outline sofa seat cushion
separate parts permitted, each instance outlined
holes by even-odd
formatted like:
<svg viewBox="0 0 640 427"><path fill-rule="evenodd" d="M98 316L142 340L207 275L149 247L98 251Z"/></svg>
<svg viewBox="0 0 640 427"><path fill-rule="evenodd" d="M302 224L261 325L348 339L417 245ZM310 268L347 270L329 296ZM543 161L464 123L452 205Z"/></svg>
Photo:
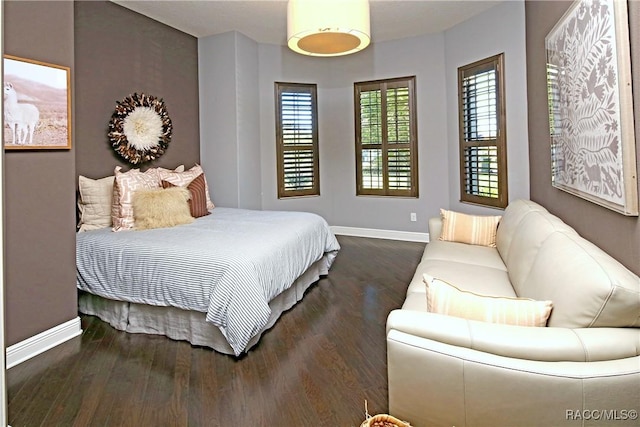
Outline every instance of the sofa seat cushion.
<svg viewBox="0 0 640 427"><path fill-rule="evenodd" d="M453 261L473 265L485 266L505 271L507 270L505 265L498 251L494 248L484 246L472 245L461 243L436 240L428 242L421 260L442 260Z"/></svg>
<svg viewBox="0 0 640 427"><path fill-rule="evenodd" d="M501 297L517 297L509 281L508 274L505 270L485 266L468 264L460 262L435 259L436 260L428 259L423 261L417 266L416 271L410 284L407 290L407 295L414 293L421 293L425 304L426 287L423 281L423 274L427 274L448 282L463 290L485 295Z"/></svg>
<svg viewBox="0 0 640 427"><path fill-rule="evenodd" d="M401 308L404 310L428 312L427 307L426 289L425 292L415 292L408 294Z"/></svg>
<svg viewBox="0 0 640 427"><path fill-rule="evenodd" d="M420 263L412 280L407 290L407 295L401 309L427 312L427 288L423 278L424 273L452 284L462 290L488 296L514 298L518 297L509 283L508 275L505 271L479 266L471 266L466 264L436 260L428 260Z"/></svg>

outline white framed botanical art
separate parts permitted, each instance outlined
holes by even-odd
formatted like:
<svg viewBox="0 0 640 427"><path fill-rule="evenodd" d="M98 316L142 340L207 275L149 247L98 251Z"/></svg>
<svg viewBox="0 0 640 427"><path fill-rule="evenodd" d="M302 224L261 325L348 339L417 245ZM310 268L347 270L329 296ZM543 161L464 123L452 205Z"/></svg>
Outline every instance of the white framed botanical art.
<svg viewBox="0 0 640 427"><path fill-rule="evenodd" d="M618 0L576 0L545 38L547 65L547 85L551 144L552 186L629 216L638 216L638 196L632 84L627 2Z"/></svg>

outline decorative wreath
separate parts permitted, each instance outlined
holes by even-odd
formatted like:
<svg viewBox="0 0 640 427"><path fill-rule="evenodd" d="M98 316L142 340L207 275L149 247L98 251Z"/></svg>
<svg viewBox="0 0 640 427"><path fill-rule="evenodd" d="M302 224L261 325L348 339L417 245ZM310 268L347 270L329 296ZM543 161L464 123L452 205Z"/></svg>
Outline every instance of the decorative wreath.
<svg viewBox="0 0 640 427"><path fill-rule="evenodd" d="M109 131L108 136L115 151L132 164L139 164L153 160L161 156L166 150L171 139L172 131L172 123L163 100L150 95L135 93L116 103L116 108L109 123Z"/></svg>

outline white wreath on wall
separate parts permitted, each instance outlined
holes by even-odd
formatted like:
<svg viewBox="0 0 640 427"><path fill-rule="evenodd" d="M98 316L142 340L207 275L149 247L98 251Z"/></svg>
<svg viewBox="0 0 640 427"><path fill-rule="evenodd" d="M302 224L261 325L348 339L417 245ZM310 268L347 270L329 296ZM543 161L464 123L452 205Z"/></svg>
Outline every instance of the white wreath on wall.
<svg viewBox="0 0 640 427"><path fill-rule="evenodd" d="M109 131L108 135L112 146L116 152L132 164L141 164L158 158L165 152L171 139L172 129L172 123L163 100L150 95L135 93L118 102L109 124Z"/></svg>

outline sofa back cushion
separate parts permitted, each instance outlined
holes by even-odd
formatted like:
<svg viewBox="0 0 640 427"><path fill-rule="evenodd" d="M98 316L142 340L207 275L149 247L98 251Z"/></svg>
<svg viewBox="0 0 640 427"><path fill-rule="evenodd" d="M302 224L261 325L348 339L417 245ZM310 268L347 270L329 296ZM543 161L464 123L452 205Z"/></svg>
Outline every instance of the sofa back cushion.
<svg viewBox="0 0 640 427"><path fill-rule="evenodd" d="M548 322L549 326L574 328L583 327L640 327L640 278L593 244L579 236L577 232L539 205L529 201L518 201L506 209L497 234L497 248L506 265L514 290L519 297L553 301L554 307Z"/></svg>
<svg viewBox="0 0 640 427"><path fill-rule="evenodd" d="M550 236L557 233L563 233L569 235L577 235L576 231L545 210L532 209L526 215L522 215L510 238L510 242L508 250L505 255L498 249L505 263L511 281L515 291L518 295L525 290L523 286L533 267L537 254Z"/></svg>
<svg viewBox="0 0 640 427"><path fill-rule="evenodd" d="M530 213L534 211L547 212L545 208L534 202L522 199L511 202L507 207L497 229L496 238L496 245L501 256L505 262L509 254L514 234L518 229L523 219Z"/></svg>
<svg viewBox="0 0 640 427"><path fill-rule="evenodd" d="M556 326L573 328L588 327L640 327L640 279L617 261L588 241L578 235L555 232L548 237L538 252L529 274L521 283L517 292L520 297L539 298L543 295L554 302L554 309L549 320L549 326Z"/></svg>

